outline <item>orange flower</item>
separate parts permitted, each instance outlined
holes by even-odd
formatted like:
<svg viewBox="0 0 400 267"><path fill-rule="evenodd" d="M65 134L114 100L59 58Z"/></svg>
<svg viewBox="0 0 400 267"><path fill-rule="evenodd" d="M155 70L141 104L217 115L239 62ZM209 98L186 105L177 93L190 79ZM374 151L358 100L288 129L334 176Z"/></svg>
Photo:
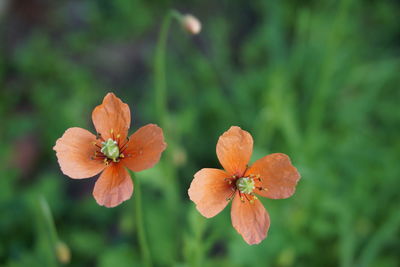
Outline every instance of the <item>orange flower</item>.
<svg viewBox="0 0 400 267"><path fill-rule="evenodd" d="M233 226L249 245L258 244L266 237L270 224L269 215L256 195L274 199L288 198L295 192L295 188L300 176L296 168L292 165L288 156L281 153L270 154L258 160L251 167L247 165L252 154L253 146L253 140L251 134L234 125L219 138L216 149L217 156L224 170L205 168L196 173L188 191L190 199L195 203L198 210L203 216L210 218L216 215L224 209L232 199L231 218Z"/></svg>
<svg viewBox="0 0 400 267"><path fill-rule="evenodd" d="M128 138L128 134L131 118L129 106L112 93L108 93L105 97L102 104L93 109L92 118L97 133L97 137L85 129L75 127L67 129L63 136L57 140L56 144L53 148L56 152L59 164L63 173L73 179L80 179L92 177L102 172L95 185L93 194L98 204L113 208L131 197L133 190L133 183L127 169L137 172L153 167L159 161L161 154L166 149L162 129L152 123L142 127Z"/></svg>

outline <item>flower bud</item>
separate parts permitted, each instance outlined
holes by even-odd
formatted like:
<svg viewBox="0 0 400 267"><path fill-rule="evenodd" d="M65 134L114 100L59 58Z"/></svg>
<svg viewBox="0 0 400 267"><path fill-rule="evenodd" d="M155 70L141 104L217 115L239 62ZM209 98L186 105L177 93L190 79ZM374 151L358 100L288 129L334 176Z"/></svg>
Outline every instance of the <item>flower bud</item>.
<svg viewBox="0 0 400 267"><path fill-rule="evenodd" d="M181 21L182 23L183 28L189 33L194 35L198 34L201 30L201 24L199 20L195 17L193 15L187 14L183 16Z"/></svg>
<svg viewBox="0 0 400 267"><path fill-rule="evenodd" d="M173 151L172 156L174 165L178 167L182 166L186 163L187 159L187 155L185 150L184 149L180 147L176 147Z"/></svg>
<svg viewBox="0 0 400 267"><path fill-rule="evenodd" d="M58 241L56 247L56 252L57 258L60 263L65 264L69 263L71 258L71 254L69 249L67 245L63 242L62 241Z"/></svg>

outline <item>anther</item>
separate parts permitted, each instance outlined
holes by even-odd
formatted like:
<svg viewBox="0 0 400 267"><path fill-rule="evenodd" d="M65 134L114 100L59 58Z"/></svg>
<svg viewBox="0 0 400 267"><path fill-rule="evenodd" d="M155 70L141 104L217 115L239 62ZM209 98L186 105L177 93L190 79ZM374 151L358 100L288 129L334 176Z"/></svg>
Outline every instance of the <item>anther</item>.
<svg viewBox="0 0 400 267"><path fill-rule="evenodd" d="M120 158L124 158L125 157L123 153L121 153L120 156Z"/></svg>

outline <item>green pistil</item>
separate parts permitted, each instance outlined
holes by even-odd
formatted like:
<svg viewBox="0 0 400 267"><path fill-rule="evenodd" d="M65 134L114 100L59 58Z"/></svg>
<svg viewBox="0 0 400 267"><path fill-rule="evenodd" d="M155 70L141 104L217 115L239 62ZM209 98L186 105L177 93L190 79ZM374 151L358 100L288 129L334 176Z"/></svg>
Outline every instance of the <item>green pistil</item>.
<svg viewBox="0 0 400 267"><path fill-rule="evenodd" d="M237 189L242 193L247 194L251 194L255 188L255 183L253 179L246 177L244 178L239 178L236 182Z"/></svg>
<svg viewBox="0 0 400 267"><path fill-rule="evenodd" d="M110 138L105 142L102 142L102 145L101 152L110 159L112 159L115 163L119 157L119 148L117 142Z"/></svg>

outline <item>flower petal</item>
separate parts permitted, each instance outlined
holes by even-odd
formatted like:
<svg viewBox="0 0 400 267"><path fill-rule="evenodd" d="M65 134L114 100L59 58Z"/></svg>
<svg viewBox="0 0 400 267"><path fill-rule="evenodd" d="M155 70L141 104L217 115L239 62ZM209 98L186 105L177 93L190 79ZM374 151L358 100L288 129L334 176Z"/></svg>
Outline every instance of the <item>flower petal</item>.
<svg viewBox="0 0 400 267"><path fill-rule="evenodd" d="M253 139L251 135L247 132L236 126L232 126L231 128L222 135L220 137L218 141L216 150L218 159L223 167L229 174L234 175L241 177L245 171L248 163L252 154L253 148Z"/></svg>
<svg viewBox="0 0 400 267"><path fill-rule="evenodd" d="M251 174L256 175L260 175L261 179L261 183L257 181L256 186L260 186L266 188L266 190L257 190L254 192L262 196L274 199L281 199L290 197L294 194L297 183L300 178L300 175L296 168L292 165L290 160L288 156L284 154L280 153L275 153L264 157L258 160L250 167L246 173L246 176Z"/></svg>
<svg viewBox="0 0 400 267"><path fill-rule="evenodd" d="M225 171L217 169L205 168L196 173L188 191L189 196L191 200L195 203L198 210L204 217L210 218L216 215L224 209L229 202L227 199L233 194L232 187L224 179L230 176Z"/></svg>
<svg viewBox="0 0 400 267"><path fill-rule="evenodd" d="M105 168L105 164L100 160L96 160L92 159L97 148L93 144L97 137L85 129L74 127L66 130L62 137L57 140L56 144L53 148L56 152L59 164L63 173L68 176L75 179L89 178L99 173Z"/></svg>
<svg viewBox="0 0 400 267"><path fill-rule="evenodd" d="M237 193L232 203L231 214L231 218L233 226L249 245L257 244L266 238L267 234L270 224L269 214L268 213L260 201L261 200L256 200L252 203L246 200L242 202L238 193Z"/></svg>
<svg viewBox="0 0 400 267"><path fill-rule="evenodd" d="M93 195L99 205L105 206L110 208L118 205L124 201L129 199L132 195L133 191L133 183L129 174L125 168L120 164L113 163L107 167L96 182L94 188Z"/></svg>
<svg viewBox="0 0 400 267"><path fill-rule="evenodd" d="M163 151L165 150L167 145L164 140L163 132L161 128L154 124L149 124L142 127L133 134L131 136L128 143L128 147L126 149L123 153L125 157L122 161L124 165L133 171L137 172L153 167L159 160Z"/></svg>
<svg viewBox="0 0 400 267"><path fill-rule="evenodd" d="M112 93L108 93L104 98L102 104L98 106L93 110L92 117L93 122L97 132L101 134L104 140L111 138L113 139L117 139L117 135L121 135L120 136L119 140L123 140L127 137L131 119L129 106L125 103L124 103L117 97Z"/></svg>

